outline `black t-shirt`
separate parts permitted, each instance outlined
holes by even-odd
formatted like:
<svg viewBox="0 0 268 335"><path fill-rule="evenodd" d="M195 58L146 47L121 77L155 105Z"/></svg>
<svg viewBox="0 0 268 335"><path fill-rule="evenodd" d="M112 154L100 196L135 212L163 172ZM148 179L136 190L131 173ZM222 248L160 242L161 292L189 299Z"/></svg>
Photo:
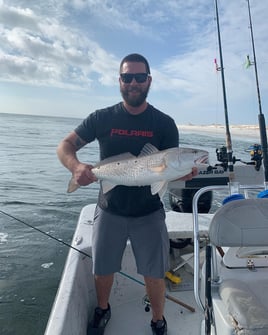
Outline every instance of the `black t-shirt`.
<svg viewBox="0 0 268 335"><path fill-rule="evenodd" d="M142 113L137 115L133 115L127 112L122 103L103 109L98 110L88 116L74 131L84 140L89 143L97 139L99 143L100 151L100 159L102 160L108 157L122 153L129 152L137 157L145 144L150 143L160 150L178 146L179 137L177 126L172 118L148 104L147 109ZM118 215L127 216L141 216L146 215L162 207L162 204L158 195L152 195L150 186L135 187L123 186L117 186L104 195L100 188L98 204L102 209Z"/></svg>

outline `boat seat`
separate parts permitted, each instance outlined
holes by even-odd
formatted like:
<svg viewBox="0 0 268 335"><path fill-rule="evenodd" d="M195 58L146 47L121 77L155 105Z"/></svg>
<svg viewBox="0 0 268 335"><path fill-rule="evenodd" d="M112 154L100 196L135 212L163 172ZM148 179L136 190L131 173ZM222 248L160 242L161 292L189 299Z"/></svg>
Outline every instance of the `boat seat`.
<svg viewBox="0 0 268 335"><path fill-rule="evenodd" d="M228 279L223 281L221 285L219 290L220 296L223 302L227 308L228 313L232 323L235 329L235 334L240 335L268 335L268 310L267 306L263 305L258 298L246 283L239 280L233 279ZM265 293L267 297L267 292Z"/></svg>
<svg viewBox="0 0 268 335"><path fill-rule="evenodd" d="M268 244L268 199L245 199L241 200L236 200L228 203L221 207L215 214L210 224L209 231L209 236L210 242L216 246L227 247L254 247L258 246L267 248Z"/></svg>
<svg viewBox="0 0 268 335"><path fill-rule="evenodd" d="M268 248L268 199L243 199L227 203L218 210L211 221L208 234L210 242L213 246L222 247L226 252L225 256L217 262L218 267L219 281L214 287L214 291L212 291L212 298L216 321L222 326L226 326L226 330L224 334L249 335L267 335L268 333L268 260L267 254ZM253 263L253 267L248 265Z"/></svg>
<svg viewBox="0 0 268 335"><path fill-rule="evenodd" d="M223 257L223 263L226 267L231 268L246 268L250 269L263 268L268 267L268 247L232 247L227 249Z"/></svg>

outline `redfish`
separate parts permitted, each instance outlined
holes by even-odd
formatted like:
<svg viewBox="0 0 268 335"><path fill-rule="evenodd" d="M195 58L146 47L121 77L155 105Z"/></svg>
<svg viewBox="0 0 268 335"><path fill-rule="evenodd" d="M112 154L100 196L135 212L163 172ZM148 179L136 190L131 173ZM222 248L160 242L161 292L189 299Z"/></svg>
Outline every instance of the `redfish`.
<svg viewBox="0 0 268 335"><path fill-rule="evenodd" d="M92 170L93 174L101 181L101 186L104 194L108 192L118 185L131 186L142 186L151 185L151 193L154 195L158 193L161 198L166 191L169 180L170 181L178 179L190 173L195 164L193 160L189 159L189 155L181 153L179 147L176 147L160 151L151 144L147 143L143 148L139 156L135 156L130 153L125 153L107 158L96 164ZM73 177L69 182L68 191L66 192L74 192L79 186L75 181Z"/></svg>

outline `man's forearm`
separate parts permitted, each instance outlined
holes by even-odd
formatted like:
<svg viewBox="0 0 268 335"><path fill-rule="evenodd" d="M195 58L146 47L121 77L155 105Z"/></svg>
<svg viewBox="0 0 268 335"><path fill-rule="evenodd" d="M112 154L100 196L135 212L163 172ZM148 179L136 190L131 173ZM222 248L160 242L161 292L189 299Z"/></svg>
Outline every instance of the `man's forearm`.
<svg viewBox="0 0 268 335"><path fill-rule="evenodd" d="M65 167L73 173L73 172L78 164L79 164L79 161L76 154L76 148L71 142L67 140L63 140L59 145L57 149L57 154L60 161Z"/></svg>

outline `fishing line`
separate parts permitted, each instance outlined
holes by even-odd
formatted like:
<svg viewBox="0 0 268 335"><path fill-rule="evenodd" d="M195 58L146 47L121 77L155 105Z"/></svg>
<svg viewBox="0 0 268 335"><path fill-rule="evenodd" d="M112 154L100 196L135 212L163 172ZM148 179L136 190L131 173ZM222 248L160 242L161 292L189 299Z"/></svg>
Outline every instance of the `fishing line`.
<svg viewBox="0 0 268 335"><path fill-rule="evenodd" d="M0 209L0 213L1 213L6 216L27 226L36 231L66 246L91 259L92 259L92 256L89 254L81 250L62 240L30 224L20 219L16 218L16 217L1 210ZM144 283L127 274L123 272L119 271L120 274L142 285L144 285Z"/></svg>
<svg viewBox="0 0 268 335"><path fill-rule="evenodd" d="M91 255L81 250L62 240L57 238L54 236L20 219L10 214L9 214L2 210L0 210L0 213L16 221L21 223L34 230L66 246L91 259L93 259ZM195 309L187 304L167 294L165 296L168 300L172 301L177 304L178 304L191 311L191 312L195 312ZM131 276L124 272L120 271L118 271L119 274L143 286L145 286L145 284L141 281Z"/></svg>
<svg viewBox="0 0 268 335"><path fill-rule="evenodd" d="M1 210L0 209L0 213L1 213L6 216L27 226L40 233L62 244L84 255L90 258L92 258L92 256L86 253L79 249L74 247L70 244L60 239L59 239L52 235L30 224L20 219L16 218L16 217Z"/></svg>

